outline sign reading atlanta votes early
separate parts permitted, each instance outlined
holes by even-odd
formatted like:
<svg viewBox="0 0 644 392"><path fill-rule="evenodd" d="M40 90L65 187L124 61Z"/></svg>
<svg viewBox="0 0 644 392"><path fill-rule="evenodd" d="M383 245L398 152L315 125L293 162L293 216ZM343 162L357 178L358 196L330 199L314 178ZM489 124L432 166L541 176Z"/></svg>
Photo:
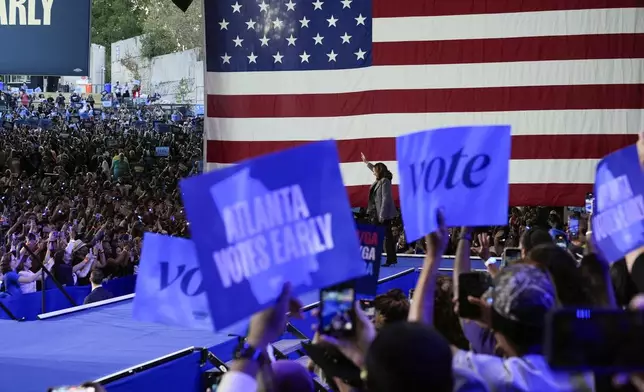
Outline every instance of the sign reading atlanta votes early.
<svg viewBox="0 0 644 392"><path fill-rule="evenodd" d="M592 232L596 246L608 262L616 261L635 249L644 245L644 172L640 165L636 146L632 145L612 153L600 161L597 167L594 190L596 199L596 209L592 218Z"/></svg>
<svg viewBox="0 0 644 392"><path fill-rule="evenodd" d="M0 74L39 75L70 75L89 76L90 18L91 0L0 0L0 40L3 46L3 53L13 53L18 55L10 56L0 56Z"/></svg>
<svg viewBox="0 0 644 392"><path fill-rule="evenodd" d="M366 274L355 232L355 227L340 172L337 149L334 141L323 141L249 160L234 166L182 181L181 185L192 237L195 243L215 326L220 329L249 316L276 299L285 281L292 282L295 296Z"/></svg>

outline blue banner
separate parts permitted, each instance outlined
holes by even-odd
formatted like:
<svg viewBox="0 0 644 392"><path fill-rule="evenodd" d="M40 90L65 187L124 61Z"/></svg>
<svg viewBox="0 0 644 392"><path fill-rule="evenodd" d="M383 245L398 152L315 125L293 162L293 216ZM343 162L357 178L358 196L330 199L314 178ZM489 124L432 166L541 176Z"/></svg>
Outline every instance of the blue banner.
<svg viewBox="0 0 644 392"><path fill-rule="evenodd" d="M511 143L511 127L506 125L489 125L446 128L424 131L396 137L396 150L400 179L399 192L405 232L408 241L413 241L437 229L436 210L443 207L447 226L468 226L507 225L507 211L509 199L509 166ZM476 209L476 213L472 213L474 205L485 207Z"/></svg>
<svg viewBox="0 0 644 392"><path fill-rule="evenodd" d="M644 171L640 165L636 146L632 145L611 154L600 161L597 167L594 190L595 200L595 208L592 218L592 233L594 244L608 262L616 261L632 251L644 245Z"/></svg>
<svg viewBox="0 0 644 392"><path fill-rule="evenodd" d="M183 199L204 278L208 283L206 288L215 325L221 328L243 319L272 304L279 294L285 281L291 282L295 296L365 275L364 263L360 262L359 246L354 223L340 171L338 152L334 141L322 141L244 161L234 166L185 179L181 183Z"/></svg>
<svg viewBox="0 0 644 392"><path fill-rule="evenodd" d="M91 0L58 1L31 1L0 1L0 36L2 40L2 52L17 54L12 56L0 55L0 74L60 76L89 76L90 42L90 26ZM61 47L70 50L61 51Z"/></svg>
<svg viewBox="0 0 644 392"><path fill-rule="evenodd" d="M190 240L156 234L146 233L144 237L143 247L137 275L136 293L133 304L133 317L138 320L191 328L212 330L213 326L201 272L199 268L194 245Z"/></svg>
<svg viewBox="0 0 644 392"><path fill-rule="evenodd" d="M155 150L155 156L158 157L168 157L170 153L170 147L166 146L162 146L160 147L156 147Z"/></svg>
<svg viewBox="0 0 644 392"><path fill-rule="evenodd" d="M364 262L365 270L366 275L356 280L356 292L358 293L372 296L376 294L380 269L380 264L384 241L384 226L357 224L357 234L359 239L361 255Z"/></svg>

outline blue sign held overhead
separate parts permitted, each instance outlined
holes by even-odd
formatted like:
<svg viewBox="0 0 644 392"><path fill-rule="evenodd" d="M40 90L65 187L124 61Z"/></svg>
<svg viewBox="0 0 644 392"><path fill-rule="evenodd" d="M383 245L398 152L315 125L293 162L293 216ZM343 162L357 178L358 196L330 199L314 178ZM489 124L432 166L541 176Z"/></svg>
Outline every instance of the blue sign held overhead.
<svg viewBox="0 0 644 392"><path fill-rule="evenodd" d="M592 217L592 234L595 246L608 262L613 262L623 257L630 252L644 245L644 171L640 165L636 146L632 145L617 151L602 159L597 166L594 190L595 200L595 210Z"/></svg>
<svg viewBox="0 0 644 392"><path fill-rule="evenodd" d="M383 249L384 239L384 227L382 226L359 224L357 227L357 233L360 244L360 251L365 268L366 275L356 280L356 292L361 294L370 295L376 295L378 283L380 268L381 257Z"/></svg>
<svg viewBox="0 0 644 392"><path fill-rule="evenodd" d="M206 288L215 325L225 327L270 305L278 296L285 282L291 282L295 296L365 275L365 268L360 256L354 223L340 171L338 152L334 141L322 141L244 161L237 165L182 180L181 185L184 202L199 260L204 277L209 283Z"/></svg>
<svg viewBox="0 0 644 392"><path fill-rule="evenodd" d="M155 234L145 233L142 252L137 274L136 293L133 304L133 317L138 320L191 328L212 330L213 326L203 281L196 256L196 250L192 241L185 239Z"/></svg>
<svg viewBox="0 0 644 392"><path fill-rule="evenodd" d="M511 127L506 125L491 125L444 128L414 133L396 137L396 150L400 179L400 199L406 234L409 241L415 240L437 229L436 210L443 207L447 226L477 226L506 224L509 195L509 166L511 143ZM471 214L473 205L486 206L475 214Z"/></svg>
<svg viewBox="0 0 644 392"><path fill-rule="evenodd" d="M155 150L155 156L158 157L168 157L170 153L170 147L168 146L162 146L160 147L156 147Z"/></svg>

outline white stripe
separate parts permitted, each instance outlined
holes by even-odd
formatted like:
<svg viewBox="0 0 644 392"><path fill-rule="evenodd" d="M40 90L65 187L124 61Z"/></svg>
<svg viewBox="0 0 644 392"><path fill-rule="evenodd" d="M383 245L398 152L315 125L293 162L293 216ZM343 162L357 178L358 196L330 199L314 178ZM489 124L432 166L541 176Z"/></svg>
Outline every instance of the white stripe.
<svg viewBox="0 0 644 392"><path fill-rule="evenodd" d="M384 114L320 118L205 118L205 138L212 140L243 141L278 141L335 139L339 140L394 137L419 130L464 125L489 124L511 124L513 135L550 135L571 134L588 135L611 134L636 134L644 128L644 109L625 110L595 110L487 112L441 113Z"/></svg>
<svg viewBox="0 0 644 392"><path fill-rule="evenodd" d="M627 34L644 32L644 8L626 8L624 9L602 9L534 12L468 15L391 18L377 18L373 20L373 42L424 41L520 37L601 34Z"/></svg>
<svg viewBox="0 0 644 392"><path fill-rule="evenodd" d="M462 88L567 85L607 84L637 84L643 82L644 59L608 59L601 60L546 61L526 62L460 64L383 66L343 70L264 72L244 72L206 73L207 93L217 95L313 94L332 94L362 91L383 90L445 89Z"/></svg>
<svg viewBox="0 0 644 392"><path fill-rule="evenodd" d="M575 184L588 184L594 182L595 169L599 159L565 159L553 160L510 160L510 184L545 184L552 183ZM364 163L357 162L340 163L345 186L366 185L373 183L373 175L366 167ZM399 177L398 172L398 166L396 161L384 162L393 174L393 183L398 184ZM231 166L230 164L206 163L205 170L211 170Z"/></svg>

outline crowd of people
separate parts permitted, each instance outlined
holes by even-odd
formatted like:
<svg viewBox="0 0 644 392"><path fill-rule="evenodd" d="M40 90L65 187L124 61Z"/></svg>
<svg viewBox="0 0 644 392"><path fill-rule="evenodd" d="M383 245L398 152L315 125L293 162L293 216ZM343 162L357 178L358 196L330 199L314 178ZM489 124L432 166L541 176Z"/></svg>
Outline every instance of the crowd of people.
<svg viewBox="0 0 644 392"><path fill-rule="evenodd" d="M549 224L529 226L517 232L516 244L520 250L520 259L504 266L491 261L500 246L488 231L464 227L451 232L442 225L438 231L425 237L423 269L413 291L409 296L396 288L374 299L375 315L369 318L358 302L355 306L356 324L354 336L315 336L313 342L326 350L327 359L310 362L310 370L317 372L336 391L363 391L376 392L421 391L644 391L644 376L636 374L618 376L587 371L564 371L551 369L543 352L548 312L564 307L618 309L644 309L644 276L644 249L636 250L609 268L593 251L592 245L587 243L580 261L569 248L560 246L551 231L558 219L547 212ZM278 391L315 391L311 374L281 362L262 362L261 347L279 338L283 330L287 311L297 318L299 304L290 295L290 286L286 284L277 305L253 316L245 349L260 348L253 361L242 355L235 360L219 386L219 392L264 390L266 373L275 368L270 380ZM464 316L459 309L459 280L438 272L440 261L453 240L455 248L454 277L471 271L471 257L474 250L486 263L487 273L493 280L490 289L480 297L468 297L465 301L478 309L478 317ZM521 225L528 210L515 210L509 225L500 231L512 232L514 225ZM329 365L328 359L340 356L350 361L353 370ZM527 214L529 224L540 214L535 210L536 215Z"/></svg>
<svg viewBox="0 0 644 392"><path fill-rule="evenodd" d="M197 174L202 168L202 122L185 108L169 112L158 106L100 108L90 99L74 94L68 103L61 94L58 99L29 96L27 101L14 99L2 113L0 136L0 242L0 268L3 284L2 296L14 296L39 290L43 265L58 283L65 286L90 284L96 289L104 279L130 275L136 272L143 234L147 231L187 237L189 228L181 202L178 182L180 178ZM45 288L54 287L55 283L46 273Z"/></svg>
<svg viewBox="0 0 644 392"><path fill-rule="evenodd" d="M644 287L644 250L638 250L607 268L586 238L592 231L587 214L570 212L579 224L573 233L564 223L563 212L542 208L512 208L506 226L475 228L444 228L413 242L406 240L400 215L390 197L391 178L384 164L372 165L362 157L375 176L367 208L355 214L357 219L386 226L386 266L397 264L396 254L424 254L422 271L412 293L396 289L374 298L374 317L367 316L358 302L355 307L355 335L345 337L318 335L313 339L332 357L343 356L353 368L341 370L313 361L308 366L335 390L381 392L414 391L598 391L617 387L618 379L588 372L563 372L550 369L543 348L546 314L560 307L586 307L623 308L642 306ZM92 291L86 302L100 301L112 296L100 286L105 279L136 274L144 231L189 237L189 224L185 217L178 186L179 179L201 172L203 130L199 119L185 109L169 113L158 106L98 108L90 97L74 94L68 104L64 98L22 97L6 102L0 133L0 271L2 278L0 297L17 296L56 286L91 285ZM284 331L287 313L297 315L301 305L291 297L288 283L274 306L253 316L247 340L218 388L220 392L258 390L258 375L265 366L263 348L278 339ZM494 284L483 296L466 298L480 314L474 319L459 313L459 275L470 272L472 255L481 257ZM273 366L273 391L314 391L312 374L278 360ZM443 255L455 255L453 277L437 272ZM624 378L644 392L644 378L635 375ZM508 249L519 249L519 260L504 260ZM345 376L353 371L356 377Z"/></svg>

